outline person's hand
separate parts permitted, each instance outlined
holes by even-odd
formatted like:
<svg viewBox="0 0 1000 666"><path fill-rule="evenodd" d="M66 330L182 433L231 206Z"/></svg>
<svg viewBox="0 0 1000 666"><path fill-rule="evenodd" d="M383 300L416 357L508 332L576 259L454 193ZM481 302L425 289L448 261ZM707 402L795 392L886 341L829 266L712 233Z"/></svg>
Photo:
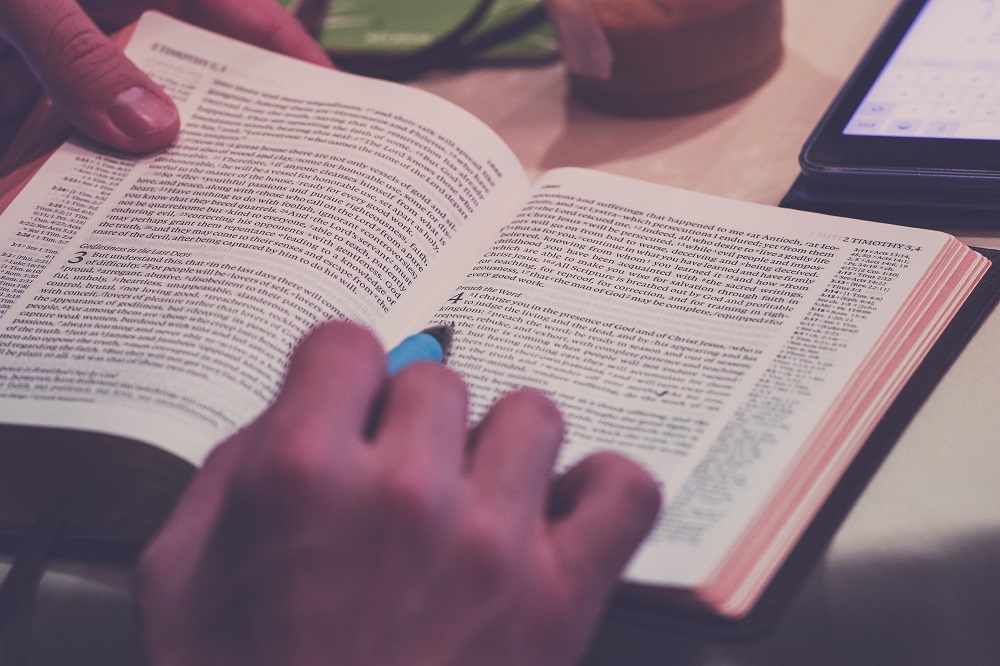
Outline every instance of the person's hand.
<svg viewBox="0 0 1000 666"><path fill-rule="evenodd" d="M467 430L467 391L458 376L439 364L419 363L385 381L383 352L371 334L352 324L333 322L317 327L297 349L278 398L253 424L215 449L166 525L140 558L134 582L151 665L435 665L560 665L579 660L622 567L649 528L660 503L656 484L639 466L613 453L591 456L554 481L551 468L565 427L555 406L539 393L524 389L501 398L477 427ZM382 405L373 434L370 424L374 404Z"/></svg>
<svg viewBox="0 0 1000 666"><path fill-rule="evenodd" d="M0 156L43 89L68 119L78 129L100 143L127 152L140 153L162 148L175 139L180 124L175 106L165 92L139 70L105 35L131 23L146 9L158 9L195 24L238 39L319 64L330 65L325 53L293 16L273 0L79 0L0 0Z"/></svg>

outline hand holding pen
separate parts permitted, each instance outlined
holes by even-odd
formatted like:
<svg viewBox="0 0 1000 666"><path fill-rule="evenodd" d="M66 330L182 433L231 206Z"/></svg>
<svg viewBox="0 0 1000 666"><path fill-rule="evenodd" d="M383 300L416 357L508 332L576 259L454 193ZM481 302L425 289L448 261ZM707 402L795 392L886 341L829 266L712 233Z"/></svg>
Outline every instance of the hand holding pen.
<svg viewBox="0 0 1000 666"><path fill-rule="evenodd" d="M659 503L656 483L636 465L612 453L590 456L553 482L550 474L565 426L555 405L538 392L523 389L500 398L476 427L467 428L467 389L459 376L440 363L424 363L387 378L385 354L369 331L345 322L329 322L311 332L293 355L284 384L275 401L254 423L217 447L197 476L169 522L145 552L138 567L137 592L150 664L271 664L330 663L375 664L570 664L579 659L622 567L651 524ZM371 439L364 435L371 406L383 399L382 414Z"/></svg>

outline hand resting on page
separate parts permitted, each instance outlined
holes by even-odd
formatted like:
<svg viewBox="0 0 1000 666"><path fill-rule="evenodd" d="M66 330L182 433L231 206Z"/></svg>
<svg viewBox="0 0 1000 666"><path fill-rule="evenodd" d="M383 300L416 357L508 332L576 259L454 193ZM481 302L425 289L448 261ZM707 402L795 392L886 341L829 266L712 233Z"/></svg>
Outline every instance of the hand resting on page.
<svg viewBox="0 0 1000 666"><path fill-rule="evenodd" d="M136 592L152 666L315 664L533 666L572 664L580 658L623 566L650 527L660 501L655 481L637 465L613 453L591 455L553 482L551 470L565 427L556 406L538 392L523 389L500 398L476 428L467 429L467 390L458 376L440 364L419 363L386 380L384 353L370 333L352 323L330 322L315 329L294 353L279 397L255 422L220 445L211 455L163 530L146 550L137 569ZM378 400L380 417L372 435L369 416Z"/></svg>

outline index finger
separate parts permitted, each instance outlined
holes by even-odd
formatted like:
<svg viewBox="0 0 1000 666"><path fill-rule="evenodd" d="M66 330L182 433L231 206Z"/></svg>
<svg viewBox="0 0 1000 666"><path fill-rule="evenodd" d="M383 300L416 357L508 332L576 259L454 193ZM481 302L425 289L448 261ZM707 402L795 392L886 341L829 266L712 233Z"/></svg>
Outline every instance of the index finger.
<svg viewBox="0 0 1000 666"><path fill-rule="evenodd" d="M343 321L331 321L319 325L306 336L292 355L284 382L273 404L261 418L274 429L283 432L295 431L306 434L302 441L315 441L331 447L349 442L360 441L370 413L384 380L385 365L384 352L373 334L358 325Z"/></svg>

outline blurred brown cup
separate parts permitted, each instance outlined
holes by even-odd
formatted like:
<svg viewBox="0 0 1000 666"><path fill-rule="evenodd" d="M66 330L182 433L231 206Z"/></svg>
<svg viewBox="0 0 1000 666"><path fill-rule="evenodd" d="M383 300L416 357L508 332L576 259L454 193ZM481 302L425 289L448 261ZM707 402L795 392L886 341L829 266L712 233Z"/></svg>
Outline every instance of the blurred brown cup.
<svg viewBox="0 0 1000 666"><path fill-rule="evenodd" d="M567 67L571 92L583 102L598 109L619 114L642 116L680 114L704 109L736 99L760 85L775 71L782 57L782 0L546 0L547 8L558 35Z"/></svg>

